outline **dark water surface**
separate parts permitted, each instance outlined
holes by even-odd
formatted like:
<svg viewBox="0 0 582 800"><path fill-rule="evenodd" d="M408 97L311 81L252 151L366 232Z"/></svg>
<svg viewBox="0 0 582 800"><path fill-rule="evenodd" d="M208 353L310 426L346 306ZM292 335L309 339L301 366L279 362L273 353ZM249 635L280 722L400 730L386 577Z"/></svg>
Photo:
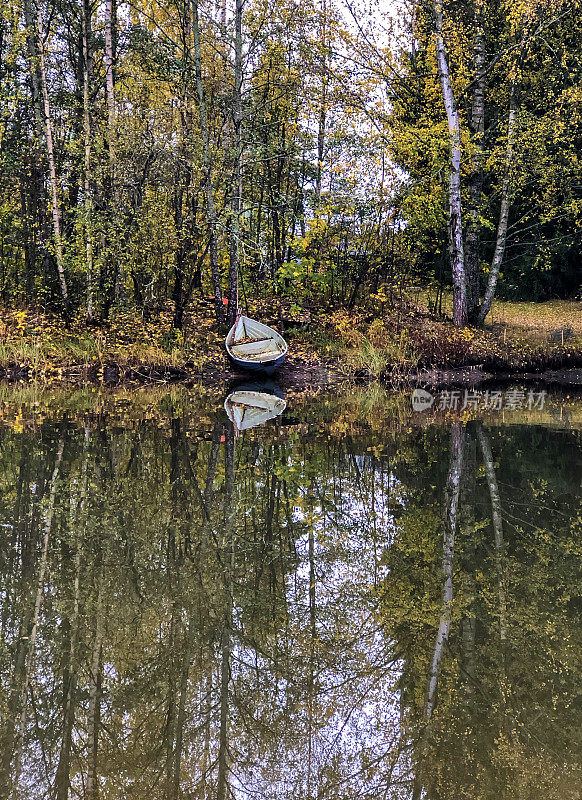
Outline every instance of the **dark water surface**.
<svg viewBox="0 0 582 800"><path fill-rule="evenodd" d="M115 398L110 407L79 397L47 404L31 397L4 407L0 438L0 797L25 799L190 800L205 798L335 800L384 798L569 800L581 797L582 628L582 433L556 414L543 424L451 419L419 424L403 406L362 394L342 404L337 398L287 406L282 416L240 434L227 419L220 399L194 403L183 394Z"/></svg>

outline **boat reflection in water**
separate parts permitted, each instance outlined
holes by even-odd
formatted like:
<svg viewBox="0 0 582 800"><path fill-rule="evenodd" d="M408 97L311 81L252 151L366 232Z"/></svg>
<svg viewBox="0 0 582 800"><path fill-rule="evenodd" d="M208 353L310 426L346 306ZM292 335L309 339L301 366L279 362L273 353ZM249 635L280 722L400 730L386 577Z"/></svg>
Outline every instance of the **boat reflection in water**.
<svg viewBox="0 0 582 800"><path fill-rule="evenodd" d="M286 403L283 393L272 381L239 384L228 396L225 401L224 406L227 415L234 427L236 433L256 427L282 414L286 407Z"/></svg>

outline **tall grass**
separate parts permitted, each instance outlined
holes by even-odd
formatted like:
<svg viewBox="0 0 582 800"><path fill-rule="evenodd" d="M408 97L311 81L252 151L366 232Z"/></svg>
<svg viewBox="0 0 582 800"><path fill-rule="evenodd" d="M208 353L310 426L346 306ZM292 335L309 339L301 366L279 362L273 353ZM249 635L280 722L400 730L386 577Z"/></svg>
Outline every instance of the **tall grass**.
<svg viewBox="0 0 582 800"><path fill-rule="evenodd" d="M45 355L41 340L37 338L30 339L22 337L10 340L10 339L0 342L0 364L4 366L13 365L19 365L37 368L44 360Z"/></svg>
<svg viewBox="0 0 582 800"><path fill-rule="evenodd" d="M10 338L0 342L0 364L4 366L14 365L25 366L33 370L40 369L55 360L67 363L90 363L100 360L101 354L100 346L95 337L89 334L75 336L49 337L37 336L21 336Z"/></svg>
<svg viewBox="0 0 582 800"><path fill-rule="evenodd" d="M375 379L381 378L390 370L404 371L415 368L418 363L418 357L413 344L408 337L408 333L404 330L397 334L387 331L380 342L376 334L376 343L360 332L355 332L356 345L346 351L346 360L349 367L355 372L362 372Z"/></svg>
<svg viewBox="0 0 582 800"><path fill-rule="evenodd" d="M104 343L103 338L89 333L81 333L74 335L50 336L17 336L0 341L0 365L6 367L15 365L28 367L32 372L56 365L73 365L102 363L112 361L122 364L149 364L158 366L179 366L183 361L186 354L184 348L177 345L167 349L154 342L140 340L128 343L114 342L108 346Z"/></svg>

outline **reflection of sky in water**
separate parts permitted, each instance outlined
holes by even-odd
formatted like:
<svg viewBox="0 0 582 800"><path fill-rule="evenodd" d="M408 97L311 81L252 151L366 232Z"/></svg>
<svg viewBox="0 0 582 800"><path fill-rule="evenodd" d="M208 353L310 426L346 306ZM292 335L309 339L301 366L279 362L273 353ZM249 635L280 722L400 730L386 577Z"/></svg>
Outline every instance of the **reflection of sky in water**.
<svg viewBox="0 0 582 800"><path fill-rule="evenodd" d="M331 486L318 486L298 499L293 512L293 523L304 528L313 521L313 564L310 563L310 532L306 529L296 540L297 568L286 576L287 623L280 642L281 649L301 653L288 678L274 680L264 701L272 707L267 716L281 715L280 739L272 738L264 749L255 740L232 766L232 787L235 797L303 797L309 792L315 797L380 796L390 785L392 792L409 771L401 741L399 690L395 687L400 674L400 663L391 661L390 647L379 630L372 584L385 576L385 568L378 563L383 551L393 540L395 529L390 503L401 502L397 483L391 475L372 474L365 461L360 464L365 480L343 480L341 490L333 495ZM236 652L238 680L252 679L252 671L270 672L273 664L249 650ZM310 576L315 575L315 643L311 639Z"/></svg>

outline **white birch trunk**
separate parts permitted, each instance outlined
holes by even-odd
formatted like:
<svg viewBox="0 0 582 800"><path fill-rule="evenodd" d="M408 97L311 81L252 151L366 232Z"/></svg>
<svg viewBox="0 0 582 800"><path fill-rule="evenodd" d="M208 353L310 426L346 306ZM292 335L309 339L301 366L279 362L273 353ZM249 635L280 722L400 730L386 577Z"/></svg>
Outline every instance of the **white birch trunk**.
<svg viewBox="0 0 582 800"><path fill-rule="evenodd" d="M483 174L485 117L486 61L485 31L484 26L485 0L474 0L473 86L473 92L470 123L473 149L471 172L468 189L468 222L466 227L465 248L465 266L467 281L467 298L468 320L471 324L477 321L480 301L481 228L480 217L484 175Z"/></svg>
<svg viewBox="0 0 582 800"><path fill-rule="evenodd" d="M447 119L450 153L449 196L449 246L453 285L453 321L456 326L464 326L467 322L467 289L464 256L461 191L461 142L459 117L452 85L443 35L443 21L442 0L434 0L435 44L439 75Z"/></svg>
<svg viewBox="0 0 582 800"><path fill-rule="evenodd" d="M318 208L321 197L322 183L323 161L326 133L327 113L327 84L328 84L326 72L327 67L325 51L327 40L327 5L326 0L322 0L322 9L321 42L323 50L323 72L321 86L317 141L317 168L315 192L315 207Z"/></svg>
<svg viewBox="0 0 582 800"><path fill-rule="evenodd" d="M106 98L108 114L108 148L110 171L110 177L112 184L112 192L114 188L116 152L115 144L116 122L114 70L113 27L115 10L114 9L114 0L105 0L105 23L104 27L105 37L105 66Z"/></svg>
<svg viewBox="0 0 582 800"><path fill-rule="evenodd" d="M505 169L502 190L500 214L497 233L495 250L489 274L488 281L483 301L480 308L478 320L482 324L490 311L495 292L497 283L506 248L508 223L511 204L510 198L511 180L511 173L514 155L514 144L515 126L517 115L517 102L516 98L517 88L514 81L510 92Z"/></svg>

